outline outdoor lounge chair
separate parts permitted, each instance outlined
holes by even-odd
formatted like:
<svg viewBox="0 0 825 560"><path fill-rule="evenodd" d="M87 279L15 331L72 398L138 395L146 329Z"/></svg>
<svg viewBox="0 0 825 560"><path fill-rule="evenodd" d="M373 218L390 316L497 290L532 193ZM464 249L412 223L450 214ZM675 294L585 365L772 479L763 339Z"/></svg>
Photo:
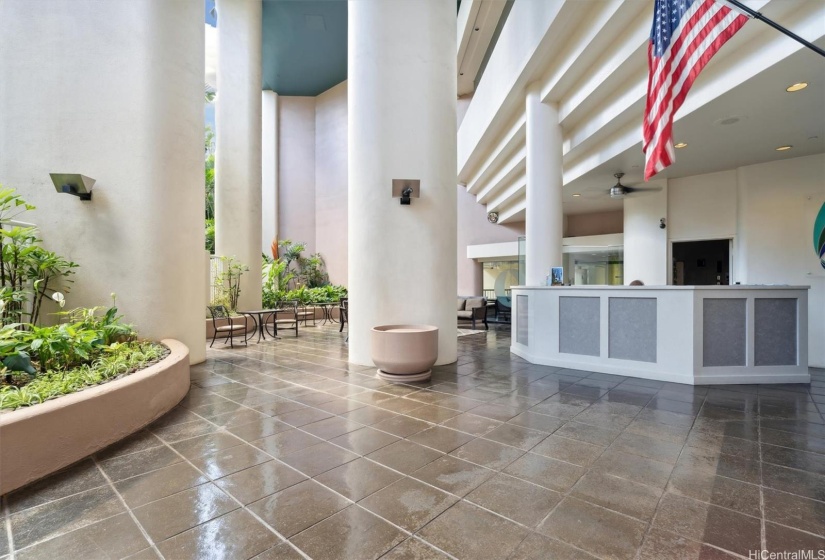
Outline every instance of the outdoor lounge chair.
<svg viewBox="0 0 825 560"><path fill-rule="evenodd" d="M244 336L244 345L248 344L247 331L247 317L243 316L232 316L223 304L215 306L207 306L212 319L214 332L210 346L211 348L219 334L224 335L224 343L229 342L231 348L234 348L233 340L235 336ZM227 324L219 326L218 320L227 320Z"/></svg>

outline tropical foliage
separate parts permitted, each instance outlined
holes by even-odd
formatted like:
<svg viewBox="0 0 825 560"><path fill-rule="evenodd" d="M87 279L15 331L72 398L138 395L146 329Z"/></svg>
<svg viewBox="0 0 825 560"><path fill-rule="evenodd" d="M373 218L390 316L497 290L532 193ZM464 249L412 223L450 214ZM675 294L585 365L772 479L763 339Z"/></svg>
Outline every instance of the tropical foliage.
<svg viewBox="0 0 825 560"><path fill-rule="evenodd" d="M215 181L215 150L214 133L211 127L207 126L205 132L205 247L211 254L215 254L215 232L214 209Z"/></svg>
<svg viewBox="0 0 825 560"><path fill-rule="evenodd" d="M215 296L210 305L222 305L227 308L230 312L235 313L237 309L238 302L241 290L240 285L240 280L244 272L248 272L249 268L232 257L220 257L221 267L214 280L215 284L214 287Z"/></svg>
<svg viewBox="0 0 825 560"><path fill-rule="evenodd" d="M12 189L3 188L0 184L0 322L4 325L12 323L22 323L39 324L44 300L59 295L55 300L59 305L63 298L63 292L68 292L71 279L77 264L43 248L35 227L13 225L13 221L26 211L34 210L34 206L27 203ZM59 283L62 292L56 291Z"/></svg>
<svg viewBox="0 0 825 560"><path fill-rule="evenodd" d="M67 293L77 264L43 248L35 227L20 224L17 219L22 213L35 209L12 190L0 187L0 408L14 408L36 403L128 372L162 355L166 348L155 343L137 342L134 328L122 322L117 310L114 293L110 308L78 309L53 313L58 319L58 325L43 326L44 302L51 301L61 309L65 306Z"/></svg>
<svg viewBox="0 0 825 560"><path fill-rule="evenodd" d="M40 403L52 398L71 393L93 385L99 384L119 376L133 372L163 358L168 352L167 348L157 343L133 341L102 346L94 353L94 357L75 367L65 370L49 370L36 376L25 376L19 372L4 376L6 380L0 383L0 409L11 409Z"/></svg>
<svg viewBox="0 0 825 560"><path fill-rule="evenodd" d="M301 242L295 243L287 239L279 242L273 246L273 256L262 255L262 299L265 308L272 308L282 301L289 300L296 300L303 304L336 302L347 295L345 286L337 286L329 284L329 277L325 270L325 265L321 253L315 253L307 257L302 256L307 244Z"/></svg>

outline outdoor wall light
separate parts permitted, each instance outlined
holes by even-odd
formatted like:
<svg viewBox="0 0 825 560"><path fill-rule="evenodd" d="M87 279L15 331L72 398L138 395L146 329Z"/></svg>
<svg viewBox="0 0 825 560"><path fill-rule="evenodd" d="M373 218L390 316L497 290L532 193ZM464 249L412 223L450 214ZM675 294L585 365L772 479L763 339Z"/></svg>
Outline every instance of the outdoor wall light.
<svg viewBox="0 0 825 560"><path fill-rule="evenodd" d="M403 205L410 205L411 201L411 198L420 198L420 180L396 179L392 179L392 198L401 198L400 203Z"/></svg>
<svg viewBox="0 0 825 560"><path fill-rule="evenodd" d="M81 174L50 173L50 176L57 192L62 193L70 194L79 198L84 201L90 201L92 198L92 189L96 180Z"/></svg>

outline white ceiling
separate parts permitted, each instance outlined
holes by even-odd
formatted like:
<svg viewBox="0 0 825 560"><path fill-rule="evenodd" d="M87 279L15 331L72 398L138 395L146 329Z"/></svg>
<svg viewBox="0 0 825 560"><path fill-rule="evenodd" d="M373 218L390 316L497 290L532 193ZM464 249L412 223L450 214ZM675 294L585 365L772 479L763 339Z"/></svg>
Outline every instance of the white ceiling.
<svg viewBox="0 0 825 560"><path fill-rule="evenodd" d="M657 178L676 178L728 170L743 166L825 152L825 58L807 49L802 49L785 60L767 69L674 123L674 142L687 142L689 146L676 152L676 163L657 176ZM644 156L640 142L564 186L564 208L566 214L574 214L623 209L622 201L608 198L574 198L572 194L597 189L606 189L615 184L614 172L621 171L626 174L622 181L625 185L637 185L643 183ZM786 87L801 80L810 83L806 89L793 93L785 92ZM739 122L725 126L717 122L732 116L740 117ZM777 153L776 146L791 144L793 149ZM825 47L825 40L819 40L818 44ZM641 112L639 118L641 130Z"/></svg>

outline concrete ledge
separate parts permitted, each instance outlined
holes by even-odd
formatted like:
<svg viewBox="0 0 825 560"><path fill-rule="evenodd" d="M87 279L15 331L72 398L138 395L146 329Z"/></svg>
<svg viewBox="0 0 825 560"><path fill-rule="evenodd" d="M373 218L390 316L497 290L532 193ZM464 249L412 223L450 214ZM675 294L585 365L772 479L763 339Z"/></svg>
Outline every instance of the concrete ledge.
<svg viewBox="0 0 825 560"><path fill-rule="evenodd" d="M190 385L189 350L185 345L175 340L167 339L162 341L172 352L162 361L125 377L35 405L0 414L0 496L63 468L116 442L139 430L172 409L186 394Z"/></svg>

